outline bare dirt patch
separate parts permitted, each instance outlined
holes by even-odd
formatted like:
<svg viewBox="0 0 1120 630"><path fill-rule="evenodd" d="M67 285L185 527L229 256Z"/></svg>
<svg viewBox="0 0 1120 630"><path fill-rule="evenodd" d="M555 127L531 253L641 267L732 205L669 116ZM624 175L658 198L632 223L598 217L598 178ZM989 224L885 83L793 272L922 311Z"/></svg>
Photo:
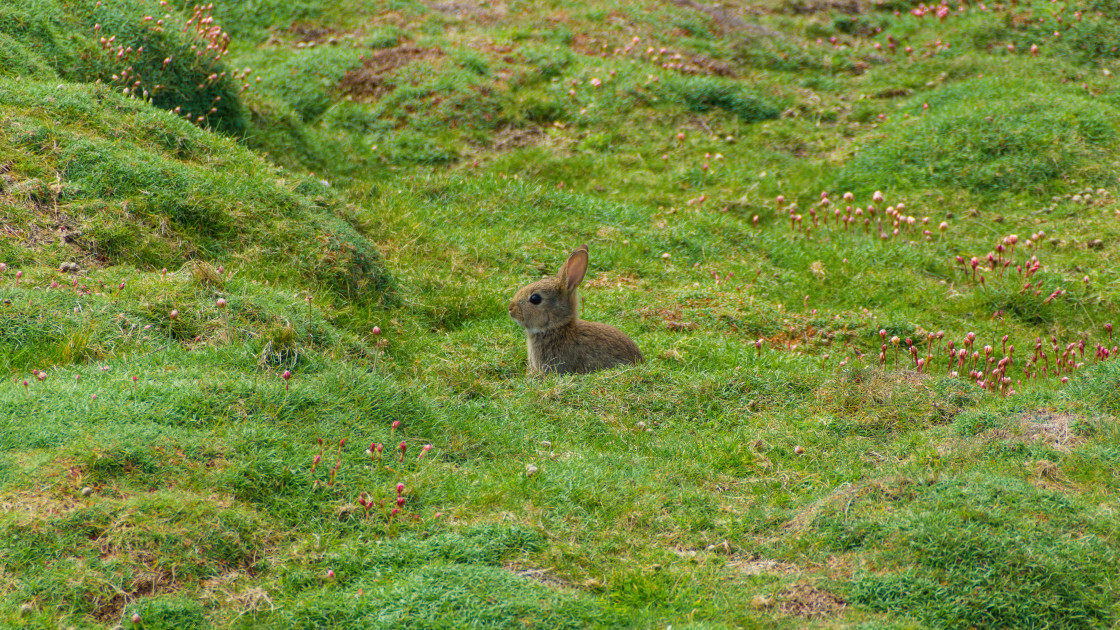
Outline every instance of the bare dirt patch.
<svg viewBox="0 0 1120 630"><path fill-rule="evenodd" d="M336 35L338 31L319 25L301 22L296 22L290 27L288 31L297 42L312 43L319 43Z"/></svg>
<svg viewBox="0 0 1120 630"><path fill-rule="evenodd" d="M683 312L677 308L667 308L663 307L654 309L650 308L644 308L639 311L640 316L644 319L658 320L664 323L665 328L671 331L679 331L694 330L699 328L699 324L692 321L686 321Z"/></svg>
<svg viewBox="0 0 1120 630"><path fill-rule="evenodd" d="M385 76L397 69L419 60L443 57L443 52L438 48L423 48L412 45L403 45L396 47L376 50L362 57L362 65L358 68L350 71L339 81L338 90L343 94L364 100L375 100L395 89L395 85Z"/></svg>
<svg viewBox="0 0 1120 630"><path fill-rule="evenodd" d="M491 150L511 150L536 145L542 142L547 136L541 127L533 125L528 127L519 127L509 126L496 132L492 137Z"/></svg>
<svg viewBox="0 0 1120 630"><path fill-rule="evenodd" d="M810 14L834 12L850 15L858 15L863 13L863 9L857 0L819 0L815 1L809 0L810 1L792 2L786 2L783 7L784 10L790 13L798 15L806 15Z"/></svg>
<svg viewBox="0 0 1120 630"><path fill-rule="evenodd" d="M785 575L802 571L798 566L793 564L755 556L735 556L728 562L728 566L747 576L762 575Z"/></svg>

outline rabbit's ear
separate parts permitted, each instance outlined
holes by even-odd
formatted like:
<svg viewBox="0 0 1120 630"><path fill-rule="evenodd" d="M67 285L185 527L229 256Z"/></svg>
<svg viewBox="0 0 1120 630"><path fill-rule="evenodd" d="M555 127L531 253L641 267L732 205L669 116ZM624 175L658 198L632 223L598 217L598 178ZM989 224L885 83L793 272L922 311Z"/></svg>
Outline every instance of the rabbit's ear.
<svg viewBox="0 0 1120 630"><path fill-rule="evenodd" d="M574 292L582 282L586 272L589 260L588 248L585 243L571 253L569 257L558 273L558 277L562 285L568 293Z"/></svg>

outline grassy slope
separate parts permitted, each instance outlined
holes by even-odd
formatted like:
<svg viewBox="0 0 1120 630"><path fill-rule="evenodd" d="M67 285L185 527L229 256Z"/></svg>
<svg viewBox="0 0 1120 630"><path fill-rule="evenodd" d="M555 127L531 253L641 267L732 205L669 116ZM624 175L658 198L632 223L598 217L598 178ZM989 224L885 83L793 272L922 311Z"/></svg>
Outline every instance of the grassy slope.
<svg viewBox="0 0 1120 630"><path fill-rule="evenodd" d="M1120 548L1116 519L1120 367L1092 356L1116 315L1116 109L1110 6L1034 2L915 16L907 3L860 4L857 14L810 4L537 3L457 5L273 2L215 7L214 15L233 41L222 63L250 86L228 109L244 143L221 137L122 94L90 24L105 17L30 0L0 10L0 35L28 52L0 57L1 274L0 344L3 348L0 579L5 624L35 627L117 625L140 613L145 627L930 627L1098 627L1117 623L1120 593L1111 578ZM578 242L593 248L584 316L614 323L637 339L647 364L580 377L525 377L522 336L503 308L517 286L552 270ZM944 348L971 333L999 359L1014 344L1011 397L951 376ZM863 209L879 189L888 205L902 204L915 225L839 224L834 213L849 189ZM140 1L110 6L120 33L149 37L141 18L160 9ZM1053 373L1055 356L1082 339L1088 346L1066 385ZM985 257L1011 233L1020 238L1005 272L989 269ZM907 337L936 357L920 376L905 352ZM1015 269L1038 259L1029 292ZM192 7L181 2L165 19L184 23ZM1037 337L1049 358L1031 367Z"/></svg>

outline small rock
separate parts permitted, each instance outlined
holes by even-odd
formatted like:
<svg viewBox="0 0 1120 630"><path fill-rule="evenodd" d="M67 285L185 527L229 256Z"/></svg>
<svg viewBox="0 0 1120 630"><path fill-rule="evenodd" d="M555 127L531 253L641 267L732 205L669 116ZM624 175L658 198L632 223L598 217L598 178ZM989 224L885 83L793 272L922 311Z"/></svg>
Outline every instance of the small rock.
<svg viewBox="0 0 1120 630"><path fill-rule="evenodd" d="M526 475L531 476L535 475L539 470L535 465L526 465Z"/></svg>
<svg viewBox="0 0 1120 630"><path fill-rule="evenodd" d="M27 602L22 604L20 610L20 615L25 616L30 615L34 610L34 606L31 602Z"/></svg>
<svg viewBox="0 0 1120 630"><path fill-rule="evenodd" d="M81 496L85 497L89 497L93 494L93 490L92 488L87 486L88 487L83 487L80 492Z"/></svg>
<svg viewBox="0 0 1120 630"><path fill-rule="evenodd" d="M1090 239L1086 244L1088 248L1093 249L1102 249L1104 244L1102 239Z"/></svg>

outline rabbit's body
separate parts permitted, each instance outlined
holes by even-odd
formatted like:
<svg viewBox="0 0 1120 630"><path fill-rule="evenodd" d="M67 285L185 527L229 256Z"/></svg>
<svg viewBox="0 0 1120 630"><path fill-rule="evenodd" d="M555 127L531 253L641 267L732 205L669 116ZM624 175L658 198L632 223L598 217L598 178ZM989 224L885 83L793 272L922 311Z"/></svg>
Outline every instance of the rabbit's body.
<svg viewBox="0 0 1120 630"><path fill-rule="evenodd" d="M583 321L578 318L579 297L577 290L586 272L588 261L588 250L585 244L574 251L555 277L543 279L520 289L509 305L509 314L527 332L528 369L533 372L582 373L623 364L640 363L643 359L636 344L620 330L607 324Z"/></svg>

